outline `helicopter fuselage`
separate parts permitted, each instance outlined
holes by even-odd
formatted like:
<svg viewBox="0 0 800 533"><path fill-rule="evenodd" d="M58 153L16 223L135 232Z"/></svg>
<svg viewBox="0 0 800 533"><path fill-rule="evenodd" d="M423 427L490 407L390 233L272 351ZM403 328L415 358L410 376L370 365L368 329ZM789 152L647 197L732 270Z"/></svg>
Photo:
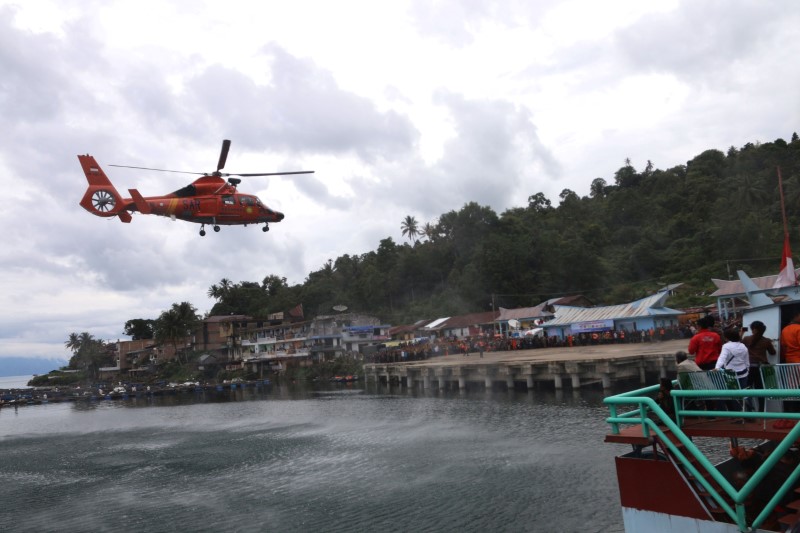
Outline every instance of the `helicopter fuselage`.
<svg viewBox="0 0 800 533"><path fill-rule="evenodd" d="M228 181L217 175L205 175L186 186L172 193L162 196L143 197L137 189L128 189L132 197L123 199L92 156L88 155L78 155L79 160L87 178L89 185L79 205L94 215L102 217L119 217L122 222L132 222L131 213L152 214L202 224L212 224L215 231L219 231L219 225L235 225L264 224L264 232L269 229L268 223L283 221L284 214L269 208L255 195L237 192L235 185L239 180ZM205 229L201 228L200 234L205 236Z"/></svg>

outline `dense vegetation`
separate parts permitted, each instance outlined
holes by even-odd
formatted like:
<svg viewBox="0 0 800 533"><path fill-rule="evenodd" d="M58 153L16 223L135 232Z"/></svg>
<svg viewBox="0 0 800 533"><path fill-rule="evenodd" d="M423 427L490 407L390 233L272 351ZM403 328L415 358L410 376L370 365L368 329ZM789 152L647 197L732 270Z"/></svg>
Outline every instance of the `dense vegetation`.
<svg viewBox="0 0 800 533"><path fill-rule="evenodd" d="M399 223L407 243L396 243L391 237L381 240L377 250L356 256L346 255L328 261L301 284L288 286L285 278L268 274L261 283L253 281L233 283L226 278L208 290L217 301L210 314L240 313L258 317L303 303L307 317L327 313L337 304L381 317L386 322L397 324L433 317L489 310L492 305L508 307L535 305L550 297L582 293L600 305L634 300L670 283L683 283L689 288L680 299L669 302L673 307L711 303L707 295L714 290L711 278L729 279L740 268L754 276L778 273L783 237L777 168L782 171L789 227L794 238L800 219L800 140L795 132L789 142L751 143L723 152L711 148L682 165L660 171L649 162L640 172L627 161L610 180L599 178L592 180L589 196L581 197L567 188L560 193L557 207L541 193L530 194L525 207L512 208L499 215L474 201L421 225L410 215Z"/></svg>

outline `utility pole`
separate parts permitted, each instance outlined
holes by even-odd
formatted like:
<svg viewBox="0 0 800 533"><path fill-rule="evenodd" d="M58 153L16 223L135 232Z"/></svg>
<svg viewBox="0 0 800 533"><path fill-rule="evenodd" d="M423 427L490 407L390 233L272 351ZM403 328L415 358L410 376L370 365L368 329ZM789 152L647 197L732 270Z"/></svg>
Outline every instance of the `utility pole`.
<svg viewBox="0 0 800 533"><path fill-rule="evenodd" d="M491 298L492 311L493 323L493 333L497 335L497 323L495 315L495 297L494 293L492 293Z"/></svg>

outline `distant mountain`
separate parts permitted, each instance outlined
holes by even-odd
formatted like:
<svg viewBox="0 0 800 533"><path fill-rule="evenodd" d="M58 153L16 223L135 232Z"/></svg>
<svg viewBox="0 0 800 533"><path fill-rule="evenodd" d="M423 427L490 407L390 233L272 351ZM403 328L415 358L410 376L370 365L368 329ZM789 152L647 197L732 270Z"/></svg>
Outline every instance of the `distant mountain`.
<svg viewBox="0 0 800 533"><path fill-rule="evenodd" d="M63 359L28 358L26 357L0 357L0 377L13 376L22 376L36 374L45 374L67 365L68 361Z"/></svg>

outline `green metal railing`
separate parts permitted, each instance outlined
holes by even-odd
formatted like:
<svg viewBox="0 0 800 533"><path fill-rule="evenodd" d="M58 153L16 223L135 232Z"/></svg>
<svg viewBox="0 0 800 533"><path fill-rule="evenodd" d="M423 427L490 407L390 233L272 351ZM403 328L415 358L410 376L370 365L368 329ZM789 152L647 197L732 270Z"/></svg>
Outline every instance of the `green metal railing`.
<svg viewBox="0 0 800 533"><path fill-rule="evenodd" d="M800 464L798 464L751 524L747 524L745 503L747 499L800 436L800 423L796 424L740 489L736 490L681 429L681 421L685 416L715 418L783 419L800 420L800 413L723 411L706 411L683 409L682 400L699 399L742 399L746 398L797 399L800 394L800 390L688 390L672 389L671 394L674 406L675 420L671 419L652 397L659 389L658 384L633 391L605 398L603 403L609 406L610 415L607 419L613 434L620 434L620 425L641 425L643 437L649 438L653 433L681 464L702 486L738 527L741 532L751 531L760 527L779 503L800 478ZM704 469L734 504L733 509L723 496L699 471L698 467ZM687 454L667 436L664 429L669 430L685 449ZM634 410L618 414L618 406L636 406ZM686 455L696 459L698 468ZM657 421L650 418L651 413L656 417Z"/></svg>

